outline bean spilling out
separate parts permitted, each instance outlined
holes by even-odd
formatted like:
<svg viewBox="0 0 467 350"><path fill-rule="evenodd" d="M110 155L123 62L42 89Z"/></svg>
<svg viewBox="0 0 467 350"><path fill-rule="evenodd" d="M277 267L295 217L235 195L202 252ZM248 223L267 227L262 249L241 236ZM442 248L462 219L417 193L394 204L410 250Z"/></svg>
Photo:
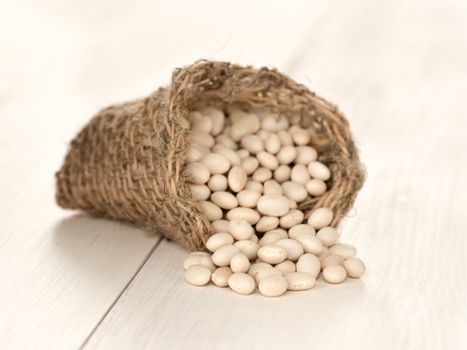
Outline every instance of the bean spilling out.
<svg viewBox="0 0 467 350"><path fill-rule="evenodd" d="M327 190L326 182L332 175L328 167L319 161L319 154L310 145L313 136L310 131L299 126L299 118L289 120L283 116L260 110L249 112L231 106L224 111L208 107L190 113L183 126L190 130L190 147L187 154L187 167L191 181L190 187L193 198L199 202L215 232L206 243L207 252L191 252L184 261L185 280L192 285L203 286L210 282L219 287L229 287L236 293L246 295L258 290L260 294L269 297L278 297L288 290L297 291L312 289L320 275L325 282L337 284L348 278L359 278L365 273L365 264L356 257L356 248L350 245L338 242L338 232L332 225L333 213L331 209L324 207L313 210L307 219L299 208L300 204L308 199L322 196Z"/></svg>

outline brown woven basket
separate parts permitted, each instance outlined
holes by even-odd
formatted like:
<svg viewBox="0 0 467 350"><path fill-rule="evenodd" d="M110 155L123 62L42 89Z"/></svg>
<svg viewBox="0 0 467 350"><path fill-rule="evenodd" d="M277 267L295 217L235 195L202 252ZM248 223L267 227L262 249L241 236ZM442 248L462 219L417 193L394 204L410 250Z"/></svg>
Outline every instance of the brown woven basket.
<svg viewBox="0 0 467 350"><path fill-rule="evenodd" d="M321 196L302 203L299 207L308 215L313 208L325 206L333 209L335 215L332 225L336 226L351 207L364 179L364 172L345 117L335 107L283 74L267 68L256 69L223 62L199 61L191 65L174 71L170 86L159 89L146 98L106 108L99 112L81 131L72 142L61 169L56 174L56 200L62 208L80 209L95 215L132 222L147 230L161 233L190 249L204 249L205 242L213 231L197 202L193 200L188 185L189 175L185 171L185 156L187 149L187 132L181 127L181 118L186 117L189 110L208 105L222 108L227 104L235 104L246 108L265 107L291 118L300 118L300 124L312 130L313 135L311 144L320 154L320 160L330 168L333 177L328 181L328 192Z"/></svg>

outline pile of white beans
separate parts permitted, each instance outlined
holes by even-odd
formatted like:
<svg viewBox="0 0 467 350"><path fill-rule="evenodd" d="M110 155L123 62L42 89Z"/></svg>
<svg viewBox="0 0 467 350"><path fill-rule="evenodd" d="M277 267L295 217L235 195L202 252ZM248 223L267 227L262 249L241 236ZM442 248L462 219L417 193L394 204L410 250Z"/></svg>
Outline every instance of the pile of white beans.
<svg viewBox="0 0 467 350"><path fill-rule="evenodd" d="M311 198L323 195L327 190L326 181L332 176L328 167L319 161L317 151L309 146L312 136L310 131L299 126L299 118L290 122L286 117L262 111L247 112L233 107L227 109L228 119L223 111L208 107L190 113L183 126L190 130L190 146L187 156L187 169L191 176L190 188L194 199L198 200L215 232L207 241L206 248L211 252L191 252L184 261L185 280L192 285L201 286L206 285L211 281L218 287L229 287L236 293L245 295L253 293L257 289L263 296L278 297L288 291L311 290L320 274L327 283L340 283L348 277L357 278L362 276L366 269L364 263L356 257L356 250L353 246L337 242L339 233L330 225L333 219L333 212L328 208L315 209L306 220L303 212L298 209L299 204Z"/></svg>

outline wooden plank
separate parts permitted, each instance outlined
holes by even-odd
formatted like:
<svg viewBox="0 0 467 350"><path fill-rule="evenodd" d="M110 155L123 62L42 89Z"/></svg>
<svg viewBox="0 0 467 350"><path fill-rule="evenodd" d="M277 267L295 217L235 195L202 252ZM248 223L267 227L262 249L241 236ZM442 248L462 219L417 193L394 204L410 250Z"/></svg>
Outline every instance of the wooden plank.
<svg viewBox="0 0 467 350"><path fill-rule="evenodd" d="M369 271L363 279L332 287L321 282L312 291L292 294L273 300L256 295L245 297L214 287L198 288L187 285L183 280L182 261L186 253L175 244L164 240L87 344L87 349L124 348L193 348L259 348L282 349L290 347L328 349L345 348L372 349L461 349L467 347L467 305L466 236L463 231L467 224L464 213L467 202L467 190L463 184L467 174L467 142L465 138L467 127L463 93L467 91L466 8L463 2L379 2L347 2L343 11L336 7L336 17L320 28L310 27L308 39L311 47L290 60L289 71L302 82L309 75L314 89L340 104L349 117L368 171L368 180L343 228L342 239L357 245L360 255L367 263Z"/></svg>
<svg viewBox="0 0 467 350"><path fill-rule="evenodd" d="M253 2L242 0L228 6L212 0L193 2L176 1L162 2L105 0L101 1L43 1L19 0L12 2L0 2L0 35L2 46L0 57L0 192L3 198L0 202L0 342L1 349L30 348L59 349L77 348L83 343L129 283L158 241L158 237L148 235L128 225L74 215L56 207L53 197L54 187L53 175L61 163L68 142L96 111L108 104L146 95L160 85L168 82L173 68L190 63L200 58L229 59L243 63L280 65L298 43L309 19L321 15L319 10L309 13L309 2L304 0L294 4Z"/></svg>

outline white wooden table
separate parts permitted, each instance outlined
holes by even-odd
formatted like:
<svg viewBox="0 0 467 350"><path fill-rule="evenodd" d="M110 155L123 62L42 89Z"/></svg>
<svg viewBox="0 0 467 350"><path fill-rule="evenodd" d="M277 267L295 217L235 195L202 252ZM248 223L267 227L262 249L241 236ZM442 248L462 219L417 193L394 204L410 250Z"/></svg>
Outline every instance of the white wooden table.
<svg viewBox="0 0 467 350"><path fill-rule="evenodd" d="M325 349L467 349L467 118L466 109L467 77L467 2L460 0L367 1L363 0L262 2L176 1L66 1L0 0L0 269L0 349L277 349L296 348ZM202 57L277 67L335 103L347 114L368 172L367 182L343 227L342 239L356 245L369 270L363 279L332 286L319 282L315 289L271 300L257 295L242 298L225 289L192 287L183 282L181 263L186 252L177 245L127 225L60 210L54 203L54 174L62 160L69 140L98 109L111 103L145 95L170 79L171 70Z"/></svg>

